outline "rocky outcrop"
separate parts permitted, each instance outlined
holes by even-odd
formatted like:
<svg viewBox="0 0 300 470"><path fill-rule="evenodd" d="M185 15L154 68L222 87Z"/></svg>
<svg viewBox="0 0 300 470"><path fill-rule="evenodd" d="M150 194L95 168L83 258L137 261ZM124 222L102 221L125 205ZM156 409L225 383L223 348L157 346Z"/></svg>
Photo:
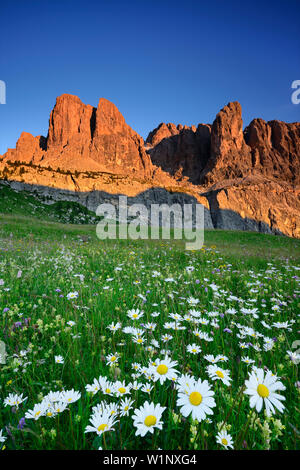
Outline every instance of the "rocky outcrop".
<svg viewBox="0 0 300 470"><path fill-rule="evenodd" d="M34 137L30 134L24 132L17 143L16 149L10 149L3 157L3 161L17 161L36 164L45 167L56 169L72 171L106 171L118 174L135 174L145 178L150 177L152 166L149 156L145 152L143 139L127 125L124 118L114 104L105 99L101 98L97 108L83 104L79 98L72 95L64 94L57 98L56 103L50 115L48 137Z"/></svg>
<svg viewBox="0 0 300 470"><path fill-rule="evenodd" d="M245 143L243 132L243 124L241 112L241 105L237 102L232 102L223 108L218 114L212 126L211 133L211 137L210 154L206 166L200 175L200 183L205 184L214 183L223 179L234 178L245 176L251 172L252 164L250 147Z"/></svg>
<svg viewBox="0 0 300 470"><path fill-rule="evenodd" d="M267 122L261 119L254 119L244 131L245 141L251 149L252 161L252 165L255 170L267 176L271 175L277 179L287 181L298 184L300 183L300 123L292 123L290 124L279 121L271 121Z"/></svg>
<svg viewBox="0 0 300 470"><path fill-rule="evenodd" d="M245 178L230 180L214 185L206 192L200 195L207 197L214 228L232 230L243 230L256 231L266 233L274 233L280 235L288 235L293 237L300 238L300 188L296 189L284 182L279 182L262 177L251 176Z"/></svg>
<svg viewBox="0 0 300 470"><path fill-rule="evenodd" d="M146 141L146 148L153 164L160 167L177 179L181 179L185 178L197 185L200 180L200 175L208 160L210 149L210 141L211 125L199 124L197 128L194 126L190 127L178 125L161 123L159 127L150 133Z"/></svg>
<svg viewBox="0 0 300 470"><path fill-rule="evenodd" d="M90 153L91 158L97 162L102 170L112 172L119 174L135 174L146 177L150 176L152 166L149 158L144 149L144 142L141 136L140 136L127 125L124 118L118 110L112 103L105 99L100 98L95 118L95 128Z"/></svg>
<svg viewBox="0 0 300 470"><path fill-rule="evenodd" d="M22 133L16 144L16 149L8 149L5 155L4 154L3 162L8 161L13 161L11 162L20 161L30 163L35 161L39 162L42 160L44 152L46 148L46 138L42 136L33 137L30 133L23 132ZM0 159L1 162L1 156Z"/></svg>
<svg viewBox="0 0 300 470"><path fill-rule="evenodd" d="M79 98L71 95L63 95L58 98L50 115L48 135L35 137L28 133L22 133L14 149L9 149L0 159L0 178L10 184L27 184L29 188L39 187L42 192L52 191L65 197L69 194L78 199L83 194L99 193L122 194L145 201L148 196L151 201L157 198L165 203L174 199L167 195L180 194L179 203L183 204L186 197L193 197L206 207L207 227L260 231L299 237L300 217L299 194L300 172L300 123L289 124L279 121L266 121L255 118L244 131L240 104L236 102L229 103L218 114L213 124L200 124L196 127L162 123L150 133L146 141L127 125L123 116L111 102L101 97L97 108L83 104ZM164 201L158 197L159 191L164 191Z"/></svg>

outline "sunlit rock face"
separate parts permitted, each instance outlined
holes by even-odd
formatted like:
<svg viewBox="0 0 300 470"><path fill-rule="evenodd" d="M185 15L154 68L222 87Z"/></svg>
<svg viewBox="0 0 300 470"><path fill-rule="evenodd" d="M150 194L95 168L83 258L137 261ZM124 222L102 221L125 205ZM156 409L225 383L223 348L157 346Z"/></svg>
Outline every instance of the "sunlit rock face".
<svg viewBox="0 0 300 470"><path fill-rule="evenodd" d="M26 131L22 133L14 149L9 149L0 159L0 179L45 193L51 192L52 197L59 199L75 194L87 207L103 193L113 195L124 194L137 199L170 203L171 194L180 194L192 197L205 206L207 227L228 229L253 230L299 237L300 218L299 195L300 171L300 123L288 123L255 119L243 130L241 105L237 102L228 103L217 115L213 123L190 126L168 123L162 123L149 134L146 141L129 126L115 105L104 98L100 99L97 107L85 104L76 96L65 94L58 97L50 114L48 135L35 137ZM185 200L183 195L178 201L183 205Z"/></svg>

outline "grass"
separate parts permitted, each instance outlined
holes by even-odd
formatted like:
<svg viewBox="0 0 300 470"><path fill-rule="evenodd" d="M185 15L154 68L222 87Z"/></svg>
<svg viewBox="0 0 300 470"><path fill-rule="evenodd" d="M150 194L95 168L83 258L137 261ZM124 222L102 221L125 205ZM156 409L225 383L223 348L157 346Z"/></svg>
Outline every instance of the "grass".
<svg viewBox="0 0 300 470"><path fill-rule="evenodd" d="M0 292L0 326L7 353L6 364L0 364L0 429L7 439L1 445L6 449L95 449L99 447L111 449L223 449L216 441L217 431L226 429L232 438L235 449L294 449L298 447L299 412L298 369L287 353L296 339L300 301L299 277L300 241L282 237L243 232L206 231L205 246L200 251L185 251L182 241L99 241L96 236L95 225L77 225L58 222L56 209L23 195L5 192L6 199L0 198ZM189 373L197 379L207 380L214 392L216 405L208 419L198 422L183 416L177 403L178 393L171 379L162 384L147 377L141 371L135 376L134 362L145 368L159 358L163 360L166 349L172 360L177 361L175 368L179 374ZM131 390L129 397L134 400L133 409L114 426L114 430L99 435L85 432L94 407L102 401L120 406L120 398L99 391L94 395L85 389L100 375L112 381L150 383L153 387L149 394L141 390ZM251 366L241 361L246 355L253 360L256 367L269 369L280 378L286 389L280 392L285 398L283 412L267 417L263 410L258 413L249 407L249 397L243 393ZM71 389L81 392L80 398L52 417L42 416L37 419L21 418L50 392ZM162 415L163 428L143 437L136 435L131 414L148 400L167 408ZM220 380L212 381L207 372L207 354L226 355L229 360L217 365L227 370L232 380L228 386ZM123 327L136 325L142 330L143 344L133 342L134 335L123 332ZM11 392L27 398L19 407L3 404ZM199 311L204 322L197 325L186 317L192 308ZM186 318L178 323L186 329L166 328L166 323L174 322L172 312ZM136 321L126 316L131 309L143 310L143 316ZM188 353L187 344L199 344L201 352L195 355ZM213 340L199 339L194 333L196 329L206 332ZM107 357L117 353L121 358L110 366ZM263 349L267 338L275 339L271 350ZM114 334L107 327L113 323L123 324ZM144 326L149 322L157 324L153 332ZM72 300L66 297L72 291L79 295ZM63 364L55 362L55 356L63 356ZM277 322L288 322L287 326L273 326ZM165 334L173 337L167 342L162 341ZM192 307L190 298L197 299L198 303ZM82 208L73 206L75 215ZM30 212L31 204L36 205L35 211ZM249 346L243 350L241 342Z"/></svg>

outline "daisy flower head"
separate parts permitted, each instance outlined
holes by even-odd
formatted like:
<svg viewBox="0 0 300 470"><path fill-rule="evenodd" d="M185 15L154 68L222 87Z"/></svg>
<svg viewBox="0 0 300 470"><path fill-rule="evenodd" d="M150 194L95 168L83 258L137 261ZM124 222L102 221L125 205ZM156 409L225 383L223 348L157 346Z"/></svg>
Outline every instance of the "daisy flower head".
<svg viewBox="0 0 300 470"><path fill-rule="evenodd" d="M219 356L214 357L213 355L209 354L207 355L205 355L204 358L205 359L209 362L212 363L217 363L218 357Z"/></svg>
<svg viewBox="0 0 300 470"><path fill-rule="evenodd" d="M55 357L55 363L62 364L64 363L64 358L60 355L56 356Z"/></svg>
<svg viewBox="0 0 300 470"><path fill-rule="evenodd" d="M106 356L106 364L112 366L112 365L116 365L118 362L119 357L120 359L120 355L117 353L112 353L114 354L110 354Z"/></svg>
<svg viewBox="0 0 300 470"><path fill-rule="evenodd" d="M108 329L114 333L119 329L120 329L122 325L120 324L122 323L118 322L115 325L113 321L111 324L106 327Z"/></svg>
<svg viewBox="0 0 300 470"><path fill-rule="evenodd" d="M224 355L218 355L217 358L217 362L226 362L228 361L228 357Z"/></svg>
<svg viewBox="0 0 300 470"><path fill-rule="evenodd" d="M85 388L86 388L86 391L93 394L94 395L100 390L100 386L99 381L95 378L92 384L87 384Z"/></svg>
<svg viewBox="0 0 300 470"><path fill-rule="evenodd" d="M100 376L98 380L102 393L106 395L112 395L114 392L114 385L105 377Z"/></svg>
<svg viewBox="0 0 300 470"><path fill-rule="evenodd" d="M145 328L151 331L154 331L157 325L158 324L151 322L147 322L149 323L145 324Z"/></svg>
<svg viewBox="0 0 300 470"><path fill-rule="evenodd" d="M16 407L17 410L19 406L19 405L24 402L27 398L28 397L23 397L23 394L18 395L18 394L9 393L9 394L4 400L4 406L6 406L8 405L12 407Z"/></svg>
<svg viewBox="0 0 300 470"><path fill-rule="evenodd" d="M27 419L31 419L38 420L40 417L45 415L47 411L48 406L46 403L42 402L43 403L35 404L33 409L32 410L28 410L25 414L25 418Z"/></svg>
<svg viewBox="0 0 300 470"><path fill-rule="evenodd" d="M225 385L229 386L232 379L231 379L229 374L229 370L225 370L221 368L216 365L209 365L207 368L207 372L211 379L214 380L221 380Z"/></svg>
<svg viewBox="0 0 300 470"><path fill-rule="evenodd" d="M233 442L232 437L228 434L226 430L223 430L219 431L216 437L216 441L219 445L220 444L227 449L228 449L229 446L232 450L233 448Z"/></svg>
<svg viewBox="0 0 300 470"><path fill-rule="evenodd" d="M163 360L158 359L155 361L155 365L152 364L149 368L149 373L153 375L153 379L154 381L158 381L158 379L162 385L167 379L171 380L178 375L177 369L173 368L177 365L177 361L172 361L167 355Z"/></svg>
<svg viewBox="0 0 300 470"><path fill-rule="evenodd" d="M127 398L122 399L120 403L120 415L121 417L130 415L129 414L129 412L133 407L134 400L129 399L131 398L125 397Z"/></svg>
<svg viewBox="0 0 300 470"><path fill-rule="evenodd" d="M130 393L131 387L132 387L131 384L126 385L124 380L122 383L121 381L117 381L114 386L114 391L117 397L120 397Z"/></svg>
<svg viewBox="0 0 300 470"><path fill-rule="evenodd" d="M144 344L145 342L145 338L142 336L133 336L132 339L134 343L139 344Z"/></svg>
<svg viewBox="0 0 300 470"><path fill-rule="evenodd" d="M200 379L192 381L194 382L189 383L187 389L183 392L181 387L178 393L177 406L181 407L181 414L186 417L192 414L192 419L196 420L199 422L205 419L207 414L208 416L213 414L212 408L216 406L214 398L213 399L214 393L209 384L207 380L203 381Z"/></svg>
<svg viewBox="0 0 300 470"><path fill-rule="evenodd" d="M78 298L78 294L79 295L77 291L73 292L69 292L71 293L67 294L67 299L70 300Z"/></svg>
<svg viewBox="0 0 300 470"><path fill-rule="evenodd" d="M95 432L95 433L100 436L105 432L107 432L115 429L113 427L116 422L117 418L114 414L111 414L110 410L105 409L107 410L105 410L101 412L97 412L91 416L90 421L91 425L88 425L85 430L85 433L91 432Z"/></svg>
<svg viewBox="0 0 300 470"><path fill-rule="evenodd" d="M160 404L149 403L147 400L139 409L136 409L132 417L133 421L133 425L137 428L135 435L143 437L149 432L153 434L155 428L162 430L163 423L161 419L162 414L167 407L161 407Z"/></svg>
<svg viewBox="0 0 300 470"><path fill-rule="evenodd" d="M194 343L187 346L187 352L188 352L195 355L200 353L201 352L201 348L197 345Z"/></svg>
<svg viewBox="0 0 300 470"><path fill-rule="evenodd" d="M145 383L147 384L143 384L141 388L141 392L142 391L146 393L150 394L151 390L153 389L153 385L149 384L151 383Z"/></svg>
<svg viewBox="0 0 300 470"><path fill-rule="evenodd" d="M285 407L281 402L286 398L276 392L280 390L285 390L285 386L278 379L276 375L273 375L271 371L267 371L265 375L265 370L258 368L254 368L249 375L249 379L245 381L246 389L244 393L250 396L250 407L255 408L258 413L261 411L264 405L266 409L267 416L269 416L277 410L282 413Z"/></svg>
<svg viewBox="0 0 300 470"><path fill-rule="evenodd" d="M81 396L81 393L77 391L74 391L74 389L70 389L72 390L63 391L61 395L62 401L68 404L69 403L73 403L79 400Z"/></svg>
<svg viewBox="0 0 300 470"><path fill-rule="evenodd" d="M164 343L168 342L169 341L173 338L173 336L168 334L164 334L161 338Z"/></svg>
<svg viewBox="0 0 300 470"><path fill-rule="evenodd" d="M143 311L141 311L138 309L132 309L127 312L127 316L131 319L133 320L137 320L143 316L144 315Z"/></svg>
<svg viewBox="0 0 300 470"><path fill-rule="evenodd" d="M241 357L241 361L247 364L254 364L255 362L255 361L247 356L243 356L245 357Z"/></svg>
<svg viewBox="0 0 300 470"><path fill-rule="evenodd" d="M176 381L176 388L179 392L188 394L190 389L192 388L195 382L195 381L194 377L189 374L183 374L179 376Z"/></svg>
<svg viewBox="0 0 300 470"><path fill-rule="evenodd" d="M200 302L199 299L193 298L194 297L189 297L187 300L188 304L192 306L195 306Z"/></svg>
<svg viewBox="0 0 300 470"><path fill-rule="evenodd" d="M132 389L136 391L140 389L143 385L142 383L137 382L137 380L133 380L135 381L132 384Z"/></svg>
<svg viewBox="0 0 300 470"><path fill-rule="evenodd" d="M61 402L57 402L53 403L53 411L55 414L60 413L62 413L67 407L67 403L62 401Z"/></svg>

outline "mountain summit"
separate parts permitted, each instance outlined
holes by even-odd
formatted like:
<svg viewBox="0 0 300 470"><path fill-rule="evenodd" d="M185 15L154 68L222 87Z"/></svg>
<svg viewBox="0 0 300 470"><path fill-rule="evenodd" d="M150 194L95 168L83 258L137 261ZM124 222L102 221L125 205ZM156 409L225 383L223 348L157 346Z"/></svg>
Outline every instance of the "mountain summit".
<svg viewBox="0 0 300 470"><path fill-rule="evenodd" d="M268 122L256 118L243 130L241 105L237 102L228 103L217 115L213 123L189 127L181 124L162 123L148 135L146 142L129 126L115 105L104 98L100 99L97 108L83 103L76 95L64 94L56 99L55 105L50 114L48 135L35 137L26 132L22 133L14 149L9 149L0 159L0 178L10 183L22 183L33 187L53 188L87 194L93 191L104 191L108 194L124 193L132 197L154 188L163 188L168 191L193 195L208 208L214 228L234 228L266 231L300 237L300 203L299 196L300 174L300 123L287 123L275 120Z"/></svg>

